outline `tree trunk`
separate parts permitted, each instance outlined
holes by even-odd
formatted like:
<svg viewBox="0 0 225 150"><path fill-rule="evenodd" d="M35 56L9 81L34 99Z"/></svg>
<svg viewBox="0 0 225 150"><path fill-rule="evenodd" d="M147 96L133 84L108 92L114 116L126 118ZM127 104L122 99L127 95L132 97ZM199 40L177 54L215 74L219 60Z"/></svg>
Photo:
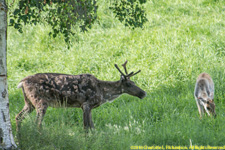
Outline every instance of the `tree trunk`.
<svg viewBox="0 0 225 150"><path fill-rule="evenodd" d="M6 0L0 0L0 149L12 149L17 147L15 143L13 138L10 120L9 111L8 88L7 90L7 76L6 59L7 39L7 7L5 1Z"/></svg>

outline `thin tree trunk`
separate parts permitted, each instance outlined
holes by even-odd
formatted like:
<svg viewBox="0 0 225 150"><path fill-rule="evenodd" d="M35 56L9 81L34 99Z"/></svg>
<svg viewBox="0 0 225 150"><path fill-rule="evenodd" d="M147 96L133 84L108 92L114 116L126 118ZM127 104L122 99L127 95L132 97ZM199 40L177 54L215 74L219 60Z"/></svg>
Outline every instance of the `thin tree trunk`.
<svg viewBox="0 0 225 150"><path fill-rule="evenodd" d="M7 7L5 1L6 0L0 0L0 149L12 149L17 147L15 143L13 138L10 120L9 111L8 88L7 85L7 76L6 59L7 39Z"/></svg>

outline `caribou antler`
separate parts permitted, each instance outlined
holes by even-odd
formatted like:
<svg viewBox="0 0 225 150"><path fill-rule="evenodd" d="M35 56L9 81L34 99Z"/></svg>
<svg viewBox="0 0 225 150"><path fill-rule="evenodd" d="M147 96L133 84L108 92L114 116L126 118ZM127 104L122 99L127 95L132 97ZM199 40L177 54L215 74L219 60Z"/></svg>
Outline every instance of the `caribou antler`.
<svg viewBox="0 0 225 150"><path fill-rule="evenodd" d="M128 74L126 67L127 62L126 60L124 64L122 64L122 65L125 71L126 75Z"/></svg>
<svg viewBox="0 0 225 150"><path fill-rule="evenodd" d="M126 76L119 68L117 64L115 64L115 66L117 69L121 74L121 76L122 74L125 78Z"/></svg>
<svg viewBox="0 0 225 150"><path fill-rule="evenodd" d="M136 72L137 73L131 74L130 76L126 76L129 78L139 73L140 72L142 71L140 70Z"/></svg>
<svg viewBox="0 0 225 150"><path fill-rule="evenodd" d="M126 75L120 70L117 64L115 64L115 66L121 74L122 75L126 78L128 78L128 79L133 76L139 73L140 72L142 71L140 70L136 72L137 73L132 72L128 74L126 67L127 62L126 60L124 64L122 64L122 65L125 71Z"/></svg>

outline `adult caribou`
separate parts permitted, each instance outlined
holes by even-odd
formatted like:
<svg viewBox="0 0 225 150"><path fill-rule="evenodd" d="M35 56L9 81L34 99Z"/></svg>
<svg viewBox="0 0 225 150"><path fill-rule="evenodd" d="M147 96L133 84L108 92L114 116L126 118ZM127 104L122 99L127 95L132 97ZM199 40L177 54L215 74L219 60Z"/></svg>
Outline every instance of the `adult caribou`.
<svg viewBox="0 0 225 150"><path fill-rule="evenodd" d="M146 92L137 86L136 87L135 83L129 79L141 71L142 70L137 71L136 73L132 72L128 74L126 67L127 61L122 65L124 69L126 74L123 73L119 68L116 63L115 66L121 74L121 77L119 81L105 81L99 80L94 76L90 74L71 75L54 73L40 73L30 76L26 77L19 82L18 88L22 88L25 104L24 108L20 112L16 117L17 130L18 132L22 121L28 113L31 113L35 108L37 113L37 123L39 127L40 127L48 106L55 107L75 107L82 108L83 112L83 123L85 129L94 128L92 120L91 110L107 102L112 101L119 96L124 93L143 99L146 95Z"/></svg>

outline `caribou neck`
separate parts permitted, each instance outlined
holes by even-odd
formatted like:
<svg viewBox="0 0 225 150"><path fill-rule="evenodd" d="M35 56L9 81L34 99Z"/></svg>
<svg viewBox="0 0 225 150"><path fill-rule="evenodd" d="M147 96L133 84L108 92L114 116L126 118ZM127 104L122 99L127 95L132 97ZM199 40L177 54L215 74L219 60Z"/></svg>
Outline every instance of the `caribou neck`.
<svg viewBox="0 0 225 150"><path fill-rule="evenodd" d="M120 80L118 81L99 81L99 87L101 88L102 96L103 94L103 99L106 101L111 101L119 96L123 93L121 85L121 81Z"/></svg>

